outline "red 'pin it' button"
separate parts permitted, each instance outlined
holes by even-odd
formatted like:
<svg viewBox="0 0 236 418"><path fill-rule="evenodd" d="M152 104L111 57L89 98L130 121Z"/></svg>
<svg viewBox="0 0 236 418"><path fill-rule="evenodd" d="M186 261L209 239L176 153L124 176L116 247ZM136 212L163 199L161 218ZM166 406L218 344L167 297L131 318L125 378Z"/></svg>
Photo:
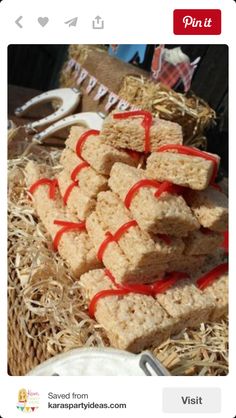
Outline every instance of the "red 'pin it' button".
<svg viewBox="0 0 236 418"><path fill-rule="evenodd" d="M217 9L175 9L173 15L173 26L175 35L217 35L221 34L221 10Z"/></svg>

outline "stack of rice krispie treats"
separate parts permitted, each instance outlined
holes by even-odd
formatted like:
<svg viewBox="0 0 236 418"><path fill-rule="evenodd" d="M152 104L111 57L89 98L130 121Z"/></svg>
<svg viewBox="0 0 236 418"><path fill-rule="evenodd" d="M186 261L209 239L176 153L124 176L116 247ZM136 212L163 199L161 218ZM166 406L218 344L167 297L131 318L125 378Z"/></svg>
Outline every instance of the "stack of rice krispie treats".
<svg viewBox="0 0 236 418"><path fill-rule="evenodd" d="M178 124L156 118L146 111L110 113L105 120L101 132L76 126L72 128L60 160L62 168L59 174L53 179L48 167L30 162L26 168L27 179L32 200L38 214L52 238L54 250L58 252L81 282L84 293L88 300L89 312L105 329L112 346L137 353L153 344L157 345L185 328L198 326L202 322L217 320L228 312L228 277L223 242L228 223L228 205L227 198L214 183L220 161L218 156L184 146L181 128Z"/></svg>

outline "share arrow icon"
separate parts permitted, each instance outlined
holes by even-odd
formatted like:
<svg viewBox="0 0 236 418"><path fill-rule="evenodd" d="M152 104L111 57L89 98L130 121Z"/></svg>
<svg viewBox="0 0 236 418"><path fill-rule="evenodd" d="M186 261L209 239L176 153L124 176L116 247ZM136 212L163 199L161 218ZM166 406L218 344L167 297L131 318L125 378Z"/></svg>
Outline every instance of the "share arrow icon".
<svg viewBox="0 0 236 418"><path fill-rule="evenodd" d="M64 23L68 25L70 27L75 27L77 24L78 18L76 17L74 18L73 18L65 22Z"/></svg>

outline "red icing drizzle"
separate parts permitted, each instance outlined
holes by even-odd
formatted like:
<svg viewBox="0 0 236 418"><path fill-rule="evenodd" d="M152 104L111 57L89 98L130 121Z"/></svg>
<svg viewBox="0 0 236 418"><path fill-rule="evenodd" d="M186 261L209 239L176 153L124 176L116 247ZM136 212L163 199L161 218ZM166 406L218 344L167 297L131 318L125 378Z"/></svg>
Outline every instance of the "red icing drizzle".
<svg viewBox="0 0 236 418"><path fill-rule="evenodd" d="M56 189L58 187L58 183L57 179L41 178L43 179L40 179L34 183L33 183L29 189L29 192L32 194L36 191L39 186L44 185L48 185L49 187L49 198L51 199L55 199Z"/></svg>
<svg viewBox="0 0 236 418"><path fill-rule="evenodd" d="M77 165L74 169L71 174L71 179L72 181L76 181L77 176L81 171L82 169L90 167L89 163L88 163L85 161L83 161L83 162Z"/></svg>
<svg viewBox="0 0 236 418"><path fill-rule="evenodd" d="M113 234L112 234L109 232L105 233L106 237L99 247L97 254L97 259L102 262L104 253L107 247L110 242L117 242L126 231L131 227L136 226L138 225L136 221L135 220L131 220L123 225Z"/></svg>
<svg viewBox="0 0 236 418"><path fill-rule="evenodd" d="M153 297L157 294L164 292L175 284L179 279L183 279L188 277L187 273L175 272L169 274L168 278L156 281L155 283L145 285L145 284L122 285L117 283L114 277L111 272L106 268L104 271L106 275L111 281L116 288L117 289L106 289L101 291L94 295L94 296L91 300L89 307L89 313L91 317L94 317L96 306L98 301L102 298L109 296L123 296L130 293L143 294L148 295Z"/></svg>
<svg viewBox="0 0 236 418"><path fill-rule="evenodd" d="M197 285L199 289L203 290L210 285L221 275L227 272L228 270L228 263L224 263L219 265L207 273L197 280Z"/></svg>
<svg viewBox="0 0 236 418"><path fill-rule="evenodd" d="M53 246L55 251L59 250L58 249L58 246L61 238L64 233L73 231L82 230L86 230L85 223L86 222L73 222L58 220L54 220L54 224L62 227L56 234L53 241Z"/></svg>
<svg viewBox="0 0 236 418"><path fill-rule="evenodd" d="M100 131L91 129L83 133L78 140L76 146L76 155L82 159L84 158L81 156L82 150L82 148L86 140L91 136L96 136L100 134Z"/></svg>
<svg viewBox="0 0 236 418"><path fill-rule="evenodd" d="M144 151L145 153L149 153L151 151L150 130L152 123L152 115L150 112L142 110L137 110L135 111L130 111L119 113L113 114L113 118L116 119L125 119L134 117L138 117L142 116L143 118L142 124L141 124L144 129L145 133L144 146Z"/></svg>
<svg viewBox="0 0 236 418"><path fill-rule="evenodd" d="M69 197L73 189L78 186L78 179L77 181L73 181L67 188L64 194L63 199L64 205L66 205Z"/></svg>
<svg viewBox="0 0 236 418"><path fill-rule="evenodd" d="M156 152L161 152L172 151L172 150L176 151L181 154L194 156L203 158L212 162L213 162L214 167L213 168L213 172L211 180L211 183L215 184L214 183L217 174L218 168L218 162L217 158L203 151L201 151L195 148L176 144L171 144L173 145L164 145L158 148Z"/></svg>

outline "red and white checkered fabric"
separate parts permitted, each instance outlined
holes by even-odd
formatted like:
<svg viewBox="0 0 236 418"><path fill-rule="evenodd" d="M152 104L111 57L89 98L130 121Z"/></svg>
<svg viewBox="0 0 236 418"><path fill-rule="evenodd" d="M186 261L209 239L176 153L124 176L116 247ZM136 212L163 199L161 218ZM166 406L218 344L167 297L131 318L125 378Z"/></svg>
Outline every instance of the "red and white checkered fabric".
<svg viewBox="0 0 236 418"><path fill-rule="evenodd" d="M152 78L157 82L161 82L165 85L171 88L177 84L179 80L182 80L184 87L184 91L187 92L190 88L193 75L195 70L197 66L198 59L192 63L188 60L175 65L168 62L165 58L164 50L164 46L160 45L155 49L153 57L151 69L152 73Z"/></svg>

